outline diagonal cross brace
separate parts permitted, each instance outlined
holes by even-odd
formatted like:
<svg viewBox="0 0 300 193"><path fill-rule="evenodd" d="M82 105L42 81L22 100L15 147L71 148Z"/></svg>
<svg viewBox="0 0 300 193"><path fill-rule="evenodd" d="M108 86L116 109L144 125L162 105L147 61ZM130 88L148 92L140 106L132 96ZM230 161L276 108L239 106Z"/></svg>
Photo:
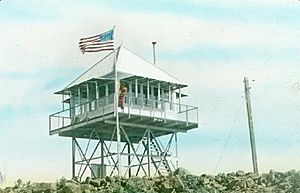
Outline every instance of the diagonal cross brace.
<svg viewBox="0 0 300 193"><path fill-rule="evenodd" d="M95 175L90 165L90 163L93 159L95 153L98 148L100 143L101 143L101 140L98 134L94 129L91 133L88 143L86 147L85 151L84 153L80 146L77 140L75 138L75 142L77 147L79 151L79 154L82 160L82 162L80 166L80 168L78 172L78 176L80 175L80 179L81 179L85 172L87 168L88 167L89 167L93 176L95 176ZM94 133L95 133L99 140L91 155L89 159L86 158L87 152L92 138ZM81 171L83 165L85 160L86 164L82 172ZM81 173L81 175L79 174Z"/></svg>
<svg viewBox="0 0 300 193"><path fill-rule="evenodd" d="M127 141L132 149L135 156L139 163L140 164L142 164L138 156L137 155L136 151L128 136L123 127L120 127L120 129L123 133ZM142 170L143 170L145 175L147 175L147 173L142 165Z"/></svg>
<svg viewBox="0 0 300 193"><path fill-rule="evenodd" d="M125 172L124 176L126 176L127 172L128 172L132 165L132 163L134 159L134 157L132 157L129 162L128 165L128 167L126 171ZM141 141L136 148L135 151L137 152L141 144ZM147 132L146 130L142 138L144 138L146 136ZM144 151L143 156L145 153Z"/></svg>
<svg viewBox="0 0 300 193"><path fill-rule="evenodd" d="M99 146L99 144L102 142L100 141L99 140L94 150L93 151L92 155L91 155L89 160L85 160L87 161L87 164L84 169L80 177L80 179L81 179L87 168L88 166L91 170L92 176L96 176L94 172L93 171L90 166L90 162Z"/></svg>
<svg viewBox="0 0 300 193"><path fill-rule="evenodd" d="M93 175L94 175L94 174L91 167L89 163L90 163L90 160L87 160L86 156L83 152L80 146L77 141L76 139L75 142L81 155L81 156L86 163L86 164L85 168L80 177L80 181L87 167L89 167ZM96 151L97 147L98 149L99 143L99 141L96 148L95 148L93 153L90 159L91 159ZM80 172L79 170L78 177ZM83 164L82 162L81 167Z"/></svg>
<svg viewBox="0 0 300 193"><path fill-rule="evenodd" d="M159 175L161 175L160 170L159 172L158 167L156 163L156 162L152 156L150 157L153 164L156 170L157 172L158 170ZM145 148L144 153L145 153L148 147L145 143L146 142L142 142ZM144 158L144 157L143 156L143 158Z"/></svg>
<svg viewBox="0 0 300 193"><path fill-rule="evenodd" d="M161 165L163 161L165 162L169 170L171 170L171 169L166 158L166 156L170 148L174 135L174 132L171 136L166 147L167 148L162 148L157 140L155 136L151 130L149 130L150 134L151 134L154 141L155 142L161 156L160 158L160 162L157 167L157 168ZM157 170L155 173L155 176L158 171L158 169Z"/></svg>
<svg viewBox="0 0 300 193"><path fill-rule="evenodd" d="M116 168L118 170L117 164L118 166L119 163L117 159L116 163L115 163L110 175L110 177L113 173ZM121 152L120 151L121 154L124 153L125 147L126 149L127 144L125 144Z"/></svg>

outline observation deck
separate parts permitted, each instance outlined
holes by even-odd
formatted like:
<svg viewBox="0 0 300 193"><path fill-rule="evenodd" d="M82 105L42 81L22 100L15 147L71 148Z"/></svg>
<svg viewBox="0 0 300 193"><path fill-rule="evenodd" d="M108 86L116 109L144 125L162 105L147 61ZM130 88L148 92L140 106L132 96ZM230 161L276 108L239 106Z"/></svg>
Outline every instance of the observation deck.
<svg viewBox="0 0 300 193"><path fill-rule="evenodd" d="M186 132L191 129L198 127L198 108L192 106L164 101L153 100L135 97L127 96L124 105L124 109L118 108L119 118L121 126L126 126L127 134L132 142L137 142L142 139L146 129L151 129L156 137L165 135L176 132ZM105 140L117 140L115 139L111 139L116 121L114 106L114 94L94 100L60 111L49 116L49 131L50 135L59 134L59 136L82 138L91 138L90 134L94 129Z"/></svg>

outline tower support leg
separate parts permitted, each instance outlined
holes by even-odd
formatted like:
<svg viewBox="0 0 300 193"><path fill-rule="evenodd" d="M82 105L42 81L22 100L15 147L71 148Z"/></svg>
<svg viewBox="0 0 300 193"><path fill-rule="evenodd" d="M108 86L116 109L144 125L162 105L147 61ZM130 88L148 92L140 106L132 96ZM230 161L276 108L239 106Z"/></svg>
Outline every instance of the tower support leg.
<svg viewBox="0 0 300 193"><path fill-rule="evenodd" d="M179 134L175 133L175 149L176 163L176 169L178 169L178 135Z"/></svg>
<svg viewBox="0 0 300 193"><path fill-rule="evenodd" d="M128 159L128 163L127 161L128 165L128 176L131 177L131 165L130 167L131 159L130 152L131 152L129 143L127 141L127 147Z"/></svg>
<svg viewBox="0 0 300 193"><path fill-rule="evenodd" d="M152 175L151 174L151 168L150 155L151 151L150 153L151 149L150 151L150 138L151 138L149 130L147 129L146 133L147 131L147 155L148 169L148 176Z"/></svg>
<svg viewBox="0 0 300 193"><path fill-rule="evenodd" d="M72 138L72 179L76 178L75 177L75 161L76 149L75 138Z"/></svg>
<svg viewBox="0 0 300 193"><path fill-rule="evenodd" d="M104 160L104 155L105 157L104 152L104 142L105 141L101 140L101 170L100 177L103 178L105 177L104 174L105 176L104 172L105 166L104 163L105 165Z"/></svg>

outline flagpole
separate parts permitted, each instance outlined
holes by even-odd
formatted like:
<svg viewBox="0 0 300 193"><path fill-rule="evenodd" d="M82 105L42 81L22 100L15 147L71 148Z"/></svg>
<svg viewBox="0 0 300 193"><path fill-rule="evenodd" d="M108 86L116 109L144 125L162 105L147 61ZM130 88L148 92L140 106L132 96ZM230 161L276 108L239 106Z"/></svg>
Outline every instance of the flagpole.
<svg viewBox="0 0 300 193"><path fill-rule="evenodd" d="M119 92L118 81L119 83L118 78L117 71L118 73L116 60L117 54L116 55L116 50L114 47L114 66L115 76L114 80L115 80L114 84L115 88L115 109L116 121L117 139L117 161L118 175L121 176L121 165L120 148L121 139L120 132L119 118L118 107L119 99L118 94ZM114 26L113 30L115 28Z"/></svg>

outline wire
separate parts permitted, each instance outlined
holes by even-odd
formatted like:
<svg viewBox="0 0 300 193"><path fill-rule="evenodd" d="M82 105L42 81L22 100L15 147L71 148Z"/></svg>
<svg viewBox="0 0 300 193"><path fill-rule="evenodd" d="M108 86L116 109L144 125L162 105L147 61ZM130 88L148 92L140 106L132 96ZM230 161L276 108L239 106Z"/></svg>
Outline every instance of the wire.
<svg viewBox="0 0 300 193"><path fill-rule="evenodd" d="M225 143L219 157L215 168L213 174L215 174L219 166L220 162L223 157L223 155L227 146L229 141L234 129L236 128L238 119L240 115L241 108L243 103L243 101L241 101L239 108L237 112L231 128L229 132L225 141Z"/></svg>

